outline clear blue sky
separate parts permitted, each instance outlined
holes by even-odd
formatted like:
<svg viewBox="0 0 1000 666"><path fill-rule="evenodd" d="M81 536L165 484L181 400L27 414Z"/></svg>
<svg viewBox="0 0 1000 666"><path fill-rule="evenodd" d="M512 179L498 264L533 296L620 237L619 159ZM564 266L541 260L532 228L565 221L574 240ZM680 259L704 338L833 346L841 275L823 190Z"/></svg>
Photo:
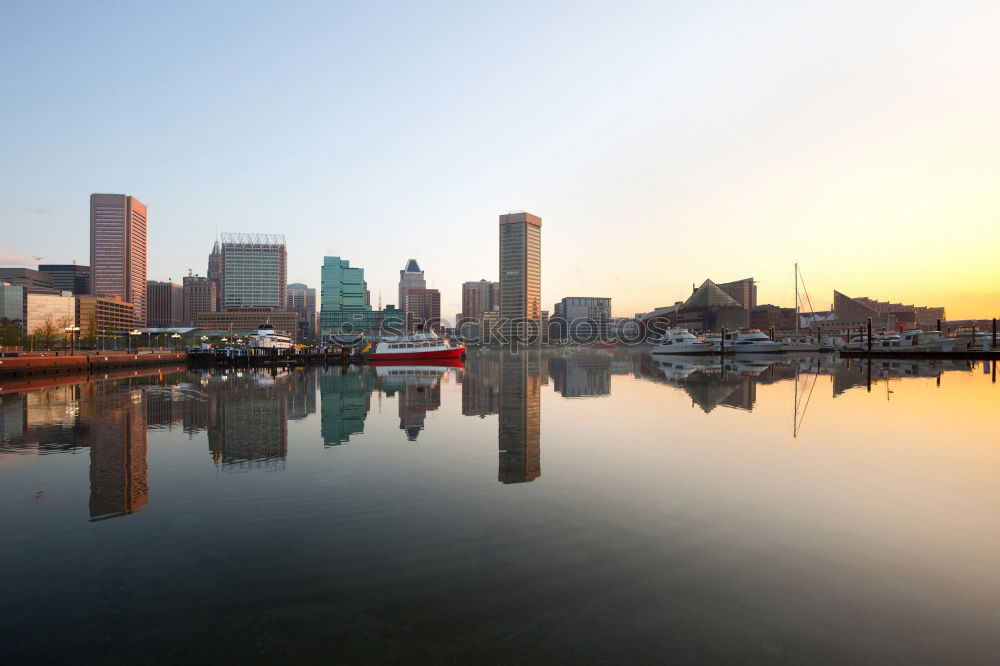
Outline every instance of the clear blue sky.
<svg viewBox="0 0 1000 666"><path fill-rule="evenodd" d="M1000 275L995 258L1000 200L1000 2L889 2L555 3L210 3L7 2L0 9L2 116L0 127L0 262L88 260L87 209L89 192L133 193L149 206L150 279L179 279L190 268L203 275L215 230L285 233L289 244L289 280L318 285L323 254L339 255L364 268L374 296L394 303L399 270L410 256L419 260L450 318L460 307L460 282L497 276L497 214L522 208L543 217L543 299L546 307L566 295L611 296L616 314L628 314L686 297L692 282L758 277L761 300L791 305L793 262L800 261L817 308L829 305L830 290L949 307L950 316L984 315L1000 306Z"/></svg>

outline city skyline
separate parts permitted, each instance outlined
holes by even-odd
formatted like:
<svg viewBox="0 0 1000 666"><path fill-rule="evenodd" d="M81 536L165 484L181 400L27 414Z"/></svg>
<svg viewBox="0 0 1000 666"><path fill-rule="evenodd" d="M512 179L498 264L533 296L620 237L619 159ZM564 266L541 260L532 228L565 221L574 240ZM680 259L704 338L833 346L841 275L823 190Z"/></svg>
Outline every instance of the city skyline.
<svg viewBox="0 0 1000 666"><path fill-rule="evenodd" d="M236 16L223 6L178 10L144 7L120 16L124 39L94 44L90 38L113 10L29 5L0 9L5 54L20 65L0 75L14 95L0 136L5 146L0 265L86 264L87 194L126 191L150 206L148 279L180 281L190 268L199 274L217 228L286 234L290 281L317 285L323 256L347 256L366 269L370 290L388 304L400 263L413 256L431 273L447 317L460 310L462 282L496 276L481 270L496 259L492 231L497 213L530 209L547 220L543 308L570 294L611 296L617 317L671 304L708 275L757 277L760 303L792 304L792 265L799 262L817 310L829 307L833 290L902 302L945 305L951 319L994 316L1000 297L1000 268L977 249L1000 246L994 154L1000 145L1000 93L994 83L1000 55L990 30L1000 15L995 2L921 7L891 3L763 7L638 4L612 11L601 7L397 8L390 15L304 4L298 13L260 5ZM224 48L207 46L222 21L235 22ZM127 88L95 85L95 74L134 82ZM156 159L122 160L124 144ZM260 50L256 39L265 25L275 48ZM287 104L307 92L317 103L308 108ZM128 99L154 100L138 114ZM516 92L498 104L498 90ZM151 24L160 38L148 44ZM510 56L511 34L520 51Z"/></svg>

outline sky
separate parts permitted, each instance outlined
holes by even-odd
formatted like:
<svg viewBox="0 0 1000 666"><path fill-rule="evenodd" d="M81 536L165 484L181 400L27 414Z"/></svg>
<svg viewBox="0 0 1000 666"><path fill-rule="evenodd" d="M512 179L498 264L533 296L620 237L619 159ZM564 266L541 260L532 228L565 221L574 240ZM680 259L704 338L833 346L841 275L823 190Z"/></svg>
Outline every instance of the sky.
<svg viewBox="0 0 1000 666"><path fill-rule="evenodd" d="M374 302L395 303L399 271L410 257L418 259L430 286L442 291L442 315L448 319L461 309L461 282L498 277L498 215L522 209L542 217L542 296L546 309L564 296L611 296L614 314L625 316L682 300L701 282L756 278L759 303L794 305L793 265L798 261L814 308L829 308L834 288L849 295L947 307L949 319L1000 316L1000 2L661 2L422 2L2 3L0 14L0 266L89 261L88 204L90 192L131 193L149 206L149 279L179 279L190 270L203 275L217 231L283 233L288 240L288 280L318 287L323 255L338 255L364 268Z"/></svg>

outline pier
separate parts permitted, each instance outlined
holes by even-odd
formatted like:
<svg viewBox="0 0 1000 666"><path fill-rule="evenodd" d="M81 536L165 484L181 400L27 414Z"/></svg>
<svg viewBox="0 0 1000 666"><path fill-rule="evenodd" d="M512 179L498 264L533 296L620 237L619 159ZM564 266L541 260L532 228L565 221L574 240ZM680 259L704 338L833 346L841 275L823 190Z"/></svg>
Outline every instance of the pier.
<svg viewBox="0 0 1000 666"><path fill-rule="evenodd" d="M27 354L0 357L0 378L17 378L44 375L78 373L100 373L143 366L185 364L188 360L188 354L184 352L158 352L136 353L112 352L90 352L71 354Z"/></svg>
<svg viewBox="0 0 1000 666"><path fill-rule="evenodd" d="M927 360L940 359L963 360L1000 360L1000 350L982 351L887 351L876 348L871 350L839 350L839 355L843 358L899 359Z"/></svg>

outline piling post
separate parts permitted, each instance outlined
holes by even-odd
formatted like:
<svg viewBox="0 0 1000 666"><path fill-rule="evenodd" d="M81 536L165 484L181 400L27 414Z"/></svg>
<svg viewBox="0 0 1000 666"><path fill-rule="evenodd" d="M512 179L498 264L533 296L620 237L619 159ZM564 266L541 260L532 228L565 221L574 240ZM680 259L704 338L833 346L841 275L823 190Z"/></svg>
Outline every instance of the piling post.
<svg viewBox="0 0 1000 666"><path fill-rule="evenodd" d="M725 347L726 327L722 327L721 331L720 342L720 354L725 355Z"/></svg>
<svg viewBox="0 0 1000 666"><path fill-rule="evenodd" d="M991 351L995 351L997 344L997 332L998 330L997 319L993 317L992 324L992 336Z"/></svg>
<svg viewBox="0 0 1000 666"><path fill-rule="evenodd" d="M872 362L870 357L868 357L866 365L866 378L867 392L870 393L871 391L871 376Z"/></svg>
<svg viewBox="0 0 1000 666"><path fill-rule="evenodd" d="M872 336L872 319L873 318L869 317L867 323L867 337L868 335L867 344L867 349L870 353L872 350L872 343L873 345Z"/></svg>
<svg viewBox="0 0 1000 666"><path fill-rule="evenodd" d="M941 319L937 319L937 325L936 329L937 331L941 332Z"/></svg>

